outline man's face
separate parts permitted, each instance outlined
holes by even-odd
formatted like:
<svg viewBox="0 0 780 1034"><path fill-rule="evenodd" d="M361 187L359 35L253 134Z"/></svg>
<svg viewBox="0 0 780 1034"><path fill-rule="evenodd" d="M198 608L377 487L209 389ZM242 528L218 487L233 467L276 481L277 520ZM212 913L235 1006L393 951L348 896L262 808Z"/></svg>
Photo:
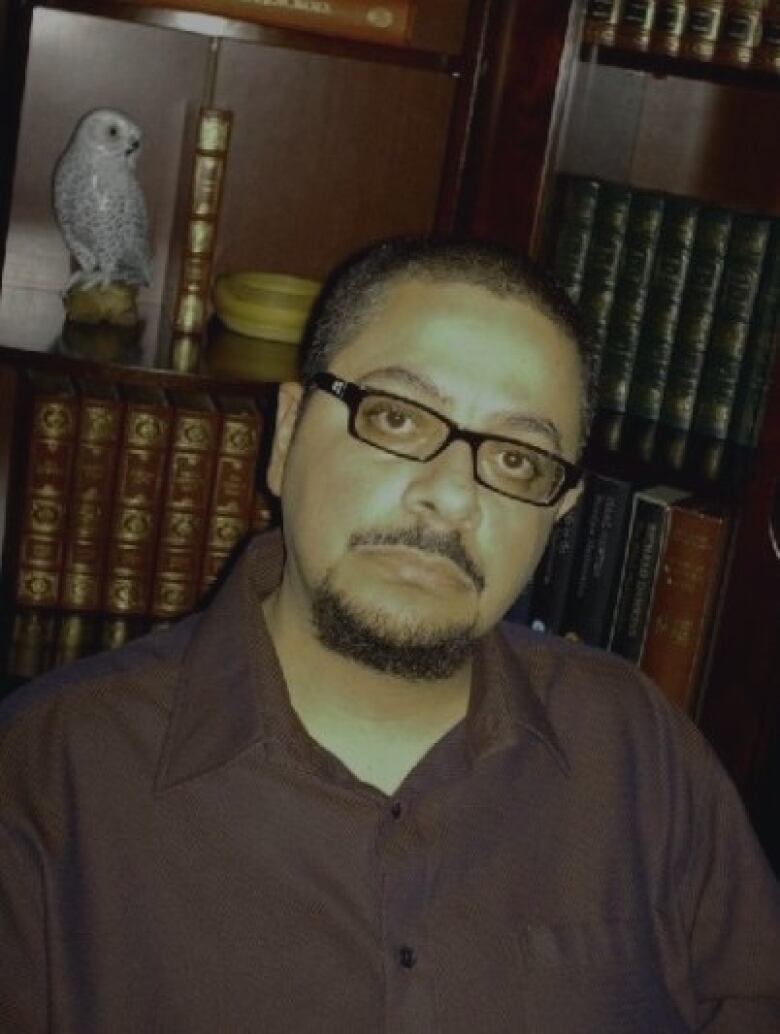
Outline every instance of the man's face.
<svg viewBox="0 0 780 1034"><path fill-rule="evenodd" d="M426 464L387 454L348 435L348 408L338 399L316 389L292 435L299 390L291 384L283 390L269 477L270 488L281 495L287 553L284 590L299 614L312 619L322 642L371 666L408 677L435 678L450 674L463 661L473 640L497 622L526 584L542 554L553 522L576 502L577 490L567 493L555 507L541 508L506 497L474 481L471 448L458 440ZM345 380L388 391L431 407L468 429L519 439L575 461L580 433L581 370L575 345L556 324L526 301L500 299L483 288L463 284L404 281L390 288L376 315L331 362L330 371Z"/></svg>

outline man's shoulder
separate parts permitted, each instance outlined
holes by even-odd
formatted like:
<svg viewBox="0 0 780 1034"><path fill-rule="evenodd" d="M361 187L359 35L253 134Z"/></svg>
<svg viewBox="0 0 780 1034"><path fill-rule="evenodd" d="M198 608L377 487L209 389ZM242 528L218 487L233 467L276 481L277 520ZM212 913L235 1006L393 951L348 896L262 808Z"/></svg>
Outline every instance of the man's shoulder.
<svg viewBox="0 0 780 1034"><path fill-rule="evenodd" d="M124 721L131 721L134 712L169 714L182 659L192 636L192 628L198 617L193 616L168 629L146 635L125 645L72 663L37 677L7 696L0 704L0 748L6 756L24 748L25 742L43 747L54 738L61 739L69 729L83 730L84 735L120 728Z"/></svg>

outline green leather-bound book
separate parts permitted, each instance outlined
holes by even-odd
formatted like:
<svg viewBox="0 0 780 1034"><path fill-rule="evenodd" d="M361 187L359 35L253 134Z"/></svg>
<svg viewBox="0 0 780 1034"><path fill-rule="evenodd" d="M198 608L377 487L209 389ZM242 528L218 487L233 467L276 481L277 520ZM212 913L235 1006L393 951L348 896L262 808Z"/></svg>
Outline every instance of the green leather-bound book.
<svg viewBox="0 0 780 1034"><path fill-rule="evenodd" d="M597 180L578 177L571 177L566 180L565 195L553 260L553 270L559 283L573 301L577 302L580 296L599 194L600 185Z"/></svg>
<svg viewBox="0 0 780 1034"><path fill-rule="evenodd" d="M699 202L684 198L668 198L667 202L646 304L643 324L628 396L627 411L632 415L656 421L660 414L667 374L680 313L683 294L691 257L700 207Z"/></svg>
<svg viewBox="0 0 780 1034"><path fill-rule="evenodd" d="M771 219L744 215L735 217L718 299L715 317L697 394L693 422L693 431L703 436L722 439L727 437L741 369L771 227Z"/></svg>
<svg viewBox="0 0 780 1034"><path fill-rule="evenodd" d="M688 430L691 426L697 390L716 309L716 305L732 227L733 214L724 210L709 208L700 211L690 264L683 295L679 320L672 351L660 416L661 422L681 430Z"/></svg>

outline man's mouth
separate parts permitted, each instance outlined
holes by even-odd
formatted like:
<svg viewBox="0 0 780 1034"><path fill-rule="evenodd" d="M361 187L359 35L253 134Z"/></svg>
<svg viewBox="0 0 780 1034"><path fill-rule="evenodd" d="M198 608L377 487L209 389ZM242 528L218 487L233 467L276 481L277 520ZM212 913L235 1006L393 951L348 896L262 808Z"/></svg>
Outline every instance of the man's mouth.
<svg viewBox="0 0 780 1034"><path fill-rule="evenodd" d="M404 545L378 544L362 544L354 548L361 553L369 556L394 578L406 583L423 587L437 593L468 590L473 592L476 587L475 579L450 559L439 554Z"/></svg>

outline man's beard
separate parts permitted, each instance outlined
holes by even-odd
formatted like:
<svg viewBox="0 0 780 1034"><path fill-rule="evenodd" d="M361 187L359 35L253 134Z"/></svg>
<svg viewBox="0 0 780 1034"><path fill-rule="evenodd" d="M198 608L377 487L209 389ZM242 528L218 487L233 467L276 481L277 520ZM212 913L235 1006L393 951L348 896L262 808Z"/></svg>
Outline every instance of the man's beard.
<svg viewBox="0 0 780 1034"><path fill-rule="evenodd" d="M474 622L441 628L427 628L421 624L400 624L381 610L363 608L349 600L345 594L334 588L327 577L315 589L312 596L312 617L315 631L321 643L330 649L376 671L411 680L431 681L446 679L460 669L471 655L475 643Z"/></svg>

